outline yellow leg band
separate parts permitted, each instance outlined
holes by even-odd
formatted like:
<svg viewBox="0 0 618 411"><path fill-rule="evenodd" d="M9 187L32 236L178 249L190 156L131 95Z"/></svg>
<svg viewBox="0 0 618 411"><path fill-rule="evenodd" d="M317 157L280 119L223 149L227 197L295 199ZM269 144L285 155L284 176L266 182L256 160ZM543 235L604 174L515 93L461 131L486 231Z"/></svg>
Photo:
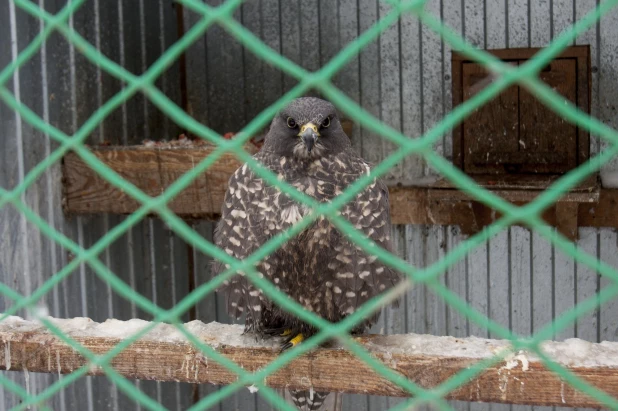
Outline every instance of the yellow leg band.
<svg viewBox="0 0 618 411"><path fill-rule="evenodd" d="M290 343L294 346L298 345L300 343L304 340L304 338L303 334L299 334L291 340L290 339Z"/></svg>

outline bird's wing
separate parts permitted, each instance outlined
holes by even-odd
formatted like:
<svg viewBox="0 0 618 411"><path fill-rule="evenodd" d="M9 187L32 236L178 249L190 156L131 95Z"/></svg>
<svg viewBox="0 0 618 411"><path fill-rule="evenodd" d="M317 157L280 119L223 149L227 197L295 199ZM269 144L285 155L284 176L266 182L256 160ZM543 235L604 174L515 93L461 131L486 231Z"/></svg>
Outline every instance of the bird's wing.
<svg viewBox="0 0 618 411"><path fill-rule="evenodd" d="M374 296L379 294L395 285L400 279L399 274L379 261L376 256L367 253L346 238L335 247L337 254L335 259L329 267L334 269L336 277L333 284L334 302L342 315L351 314L362 304ZM355 199L341 209L341 215L345 218L358 230L375 243L376 246L392 252L390 211L388 189L382 181L374 180L367 188L357 195ZM346 161L352 164L351 168L356 168L360 166L369 172L370 165L357 156L350 156Z"/></svg>
<svg viewBox="0 0 618 411"><path fill-rule="evenodd" d="M215 244L229 255L240 260L247 258L272 236L276 234L274 225L268 222L276 221L276 214L274 204L278 200L279 193L275 188L265 185L262 179L256 176L246 164L241 167L231 176L222 208L222 216L215 230ZM220 290L227 294L228 312L237 319L241 316L246 307L260 306L261 299L261 291L256 290L253 286L245 277L242 271L233 277L226 281ZM227 269L227 265L216 260L213 264L213 271L216 276ZM261 273L269 273L263 262L257 267Z"/></svg>

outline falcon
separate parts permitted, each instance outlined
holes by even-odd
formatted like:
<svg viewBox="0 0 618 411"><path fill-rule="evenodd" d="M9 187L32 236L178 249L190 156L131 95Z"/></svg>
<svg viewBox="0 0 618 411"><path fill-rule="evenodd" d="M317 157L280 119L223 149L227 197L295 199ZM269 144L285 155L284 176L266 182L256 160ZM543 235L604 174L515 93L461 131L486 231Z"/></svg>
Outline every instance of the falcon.
<svg viewBox="0 0 618 411"><path fill-rule="evenodd" d="M256 265L257 271L307 310L335 323L351 314L366 301L392 287L400 280L399 274L364 251L339 232L327 218L321 216L305 229ZM273 119L262 149L253 157L284 181L319 202L330 202L360 177L370 172L370 165L355 152L340 123L334 106L326 101L311 97L295 99ZM293 200L255 174L245 163L231 176L222 207L222 217L215 230L215 243L229 255L241 260L248 257L272 237L288 229L310 212L310 208ZM277 306L240 271L218 290L226 294L228 314L239 320L245 314L245 332L253 332L262 337L283 336L282 349L291 348L319 331ZM383 182L374 179L362 192L340 209L341 215L378 246L392 252L388 191ZM291 390L292 399L299 409L310 411L319 409L328 393ZM364 333L377 321L379 313L375 313L357 326L351 333ZM219 274L230 267L220 262L214 262L214 275Z"/></svg>

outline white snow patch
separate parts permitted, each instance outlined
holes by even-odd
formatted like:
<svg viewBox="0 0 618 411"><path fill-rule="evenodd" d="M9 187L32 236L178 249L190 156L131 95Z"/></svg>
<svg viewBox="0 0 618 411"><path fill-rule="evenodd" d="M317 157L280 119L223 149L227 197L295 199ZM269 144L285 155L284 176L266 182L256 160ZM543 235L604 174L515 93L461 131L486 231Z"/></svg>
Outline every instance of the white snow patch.
<svg viewBox="0 0 618 411"><path fill-rule="evenodd" d="M507 355L504 360L506 364L502 368L509 370L516 368L521 361L522 369L524 371L529 371L529 361L527 356L525 352L520 351L516 356L513 352Z"/></svg>
<svg viewBox="0 0 618 411"><path fill-rule="evenodd" d="M27 320L32 321L40 321L41 318L45 318L49 316L49 310L47 306L45 305L40 304L27 311Z"/></svg>
<svg viewBox="0 0 618 411"><path fill-rule="evenodd" d="M421 355L447 357L482 358L489 358L499 351L510 348L510 341L502 340L491 340L474 337L464 338L457 338L448 336L440 337L430 335L410 334L405 335L379 336L369 340L368 347L375 351L396 354Z"/></svg>
<svg viewBox="0 0 618 411"><path fill-rule="evenodd" d="M542 349L546 354L559 363L568 366L595 367L618 367L618 343L605 341L600 343L593 343L576 338L571 338L562 342L548 341L541 344Z"/></svg>
<svg viewBox="0 0 618 411"><path fill-rule="evenodd" d="M603 188L618 188L618 171L610 170L601 170L600 174L602 183Z"/></svg>
<svg viewBox="0 0 618 411"><path fill-rule="evenodd" d="M440 337L429 335L407 334L386 336L380 335L363 337L365 347L374 354L381 354L392 362L397 360L397 355L420 355L447 358L459 358L480 359L489 358L505 350L512 351L512 344L507 340L493 340L474 337L464 338ZM593 343L573 338L563 342L547 341L540 344L543 351L557 363L571 367L599 367L618 368L618 342ZM225 346L251 348L270 348L277 351L279 339L260 339L253 333L243 334L244 325L228 325L212 322L208 324L196 320L184 324L186 330L202 341L214 348ZM130 337L152 323L139 319L124 321L113 319L100 323L95 322L88 318L60 319L45 317L63 332L72 337L97 337L123 339ZM24 333L36 332L42 335L50 335L49 331L38 321L28 321L16 316L10 316L0 322L0 332L5 334L4 357L6 369L11 368L10 341L21 341ZM159 324L140 339L173 343L186 343L186 338L175 326L168 324ZM531 364L540 360L532 353L517 351L506 354L502 369L511 370L521 366L523 371L529 370ZM340 345L335 344L332 348L341 349ZM50 353L51 359L55 353Z"/></svg>
<svg viewBox="0 0 618 411"><path fill-rule="evenodd" d="M259 387L258 389L255 385L252 385L247 387L250 393L254 394L255 393L259 391Z"/></svg>
<svg viewBox="0 0 618 411"><path fill-rule="evenodd" d="M384 354L399 354L478 359L489 358L504 350L512 350L512 346L508 340L492 340L475 337L461 338L446 336L440 337L429 335L408 334L405 335L377 336L367 340L366 347L372 351ZM618 343L614 342L591 343L574 337L563 342L547 341L541 344L542 350L557 363L568 366L589 367L609 367L618 368ZM504 368L509 370L521 365L523 371L530 370L530 363L540 361L537 356L529 352L519 351L515 353L511 353L506 356Z"/></svg>

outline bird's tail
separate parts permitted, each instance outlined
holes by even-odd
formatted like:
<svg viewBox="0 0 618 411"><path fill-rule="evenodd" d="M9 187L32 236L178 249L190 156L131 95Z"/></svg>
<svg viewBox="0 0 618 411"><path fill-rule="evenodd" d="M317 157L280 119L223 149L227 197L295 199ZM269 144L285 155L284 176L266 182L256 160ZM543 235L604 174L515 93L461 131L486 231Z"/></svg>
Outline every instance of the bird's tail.
<svg viewBox="0 0 618 411"><path fill-rule="evenodd" d="M300 411L341 411L341 394L339 393L320 392L309 390L288 390L292 401Z"/></svg>

